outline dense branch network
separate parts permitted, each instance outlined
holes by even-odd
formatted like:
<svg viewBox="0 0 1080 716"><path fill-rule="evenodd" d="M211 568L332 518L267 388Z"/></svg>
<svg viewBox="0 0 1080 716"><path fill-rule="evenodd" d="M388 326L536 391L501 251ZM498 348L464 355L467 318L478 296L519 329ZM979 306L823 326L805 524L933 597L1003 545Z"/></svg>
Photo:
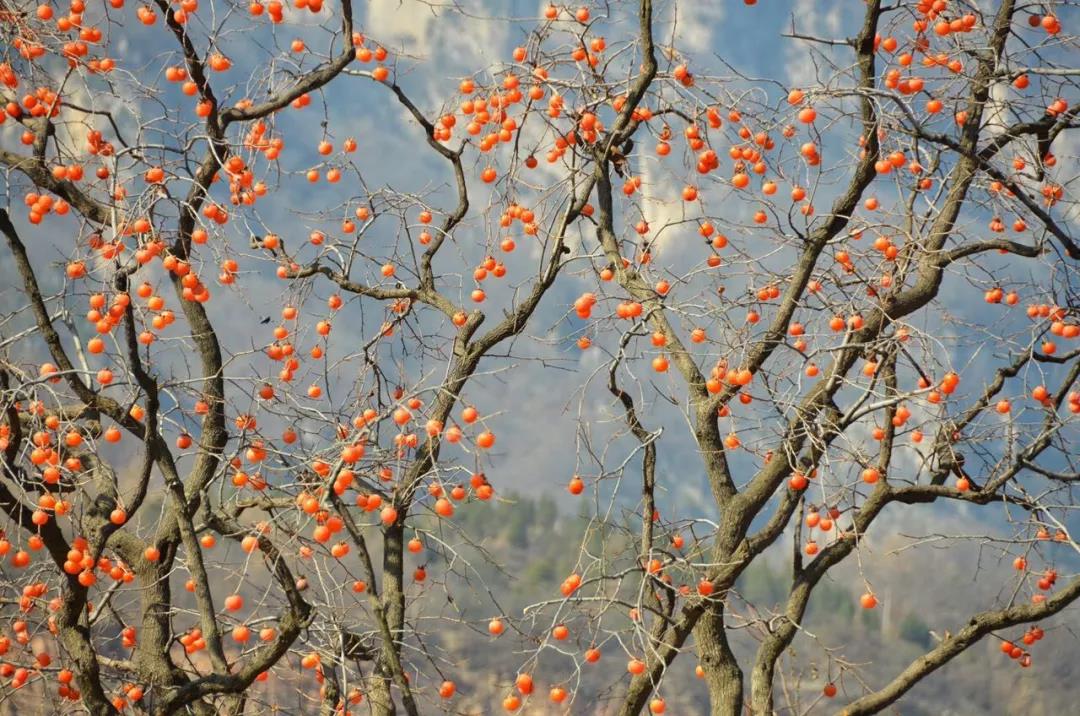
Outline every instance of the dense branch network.
<svg viewBox="0 0 1080 716"><path fill-rule="evenodd" d="M678 47L681 4L646 1L545 9L535 21L500 19L527 38L502 62L478 68L452 92L429 92L410 70L443 71L364 35L347 0L203 7L193 0L104 9L74 0L66 10L17 2L6 14L0 80L7 107L0 161L10 179L0 225L19 297L0 314L0 500L5 586L1 599L4 699L47 701L57 712L242 714L285 707L300 713L424 714L436 708L520 711L543 677L557 709L596 703L619 715L699 709L705 698L682 695L676 662L694 650L712 714L800 712L826 708L846 676L842 714L881 712L988 635L1028 667L1043 624L1080 598L1080 576L1066 577L1073 541L1080 324L1067 143L1079 125L1075 41L1053 13L1004 0L988 15L953 2L864 3L849 39L786 31L808 71L783 92L723 62L725 77ZM1011 593L981 606L898 674L872 675L807 626L823 585L847 581L868 613L883 601L868 561L885 514L937 515L961 505L978 509L996 551L1014 570L980 578ZM497 548L463 528L479 511L524 509L496 487L506 462L494 445L506 415L528 409L517 375L527 370L580 409L539 420L579 422L571 496L590 491L579 548L558 593L516 605L492 583ZM817 641L828 678L810 704L784 671L798 639ZM460 634L482 639L499 667L494 686L461 675ZM781 598L769 604L742 594L747 577L778 559L786 569ZM110 54L137 24L155 38L151 73ZM674 465L690 461L704 488L681 502ZM358 113L383 130L381 146L340 117ZM441 21L474 22L467 9L429 8ZM606 669L611 651L627 658L615 688Z"/></svg>

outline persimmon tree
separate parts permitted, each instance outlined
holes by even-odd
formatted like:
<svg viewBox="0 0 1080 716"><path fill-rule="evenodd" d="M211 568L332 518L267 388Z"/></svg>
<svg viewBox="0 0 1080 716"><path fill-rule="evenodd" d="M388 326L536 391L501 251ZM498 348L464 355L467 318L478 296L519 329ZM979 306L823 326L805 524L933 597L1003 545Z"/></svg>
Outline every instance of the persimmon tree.
<svg viewBox="0 0 1080 716"><path fill-rule="evenodd" d="M1078 126L1075 64L1065 55L1077 45L1060 19L1073 9L1060 3L1049 9L1005 1L988 8L953 2L871 2L845 5L860 17L848 38L804 32L805 17L778 31L799 51L801 85L761 80L728 66L671 54L642 102L653 112L651 146L638 145L619 179L597 151L596 283L573 303L584 345L603 346L604 358L590 379L613 396L607 418L625 423L613 447L610 433L583 424L580 474L568 484L573 494L596 489L594 530L610 530L618 506L637 499L636 522L617 521L626 548L621 557L585 552L563 592L582 607L568 614L555 599L532 608L626 654L631 678L617 713L664 712L664 681L681 653L696 650L699 675L708 685L712 714L799 712L844 697L844 715L879 712L983 638L992 635L1022 668L1037 662L1040 625L1080 597L1080 579L1058 577L1074 557L1074 445L1080 401L1075 284L1080 251L1067 216L1076 209L1066 187L1076 178L1068 136ZM898 674L868 678L842 656L843 638L809 633L820 674L817 699L779 687L782 658L799 634L814 590L846 562L854 562L854 596L867 611L878 606L865 538L885 512L914 531L960 505L977 506L1001 567L978 573L1003 591L1000 601L969 605L970 620L941 626L942 641ZM777 544L791 570L788 595L778 609L739 599L736 580ZM659 504L698 470L707 478L711 500L705 509ZM753 633L757 647L738 657L730 643L738 630ZM925 536L947 542L947 527Z"/></svg>
<svg viewBox="0 0 1080 716"><path fill-rule="evenodd" d="M247 713L267 707L299 713L421 713L459 707L453 664L435 649L428 619L483 643L509 630L526 647L511 683L498 683L502 709L518 712L543 678L551 702L569 710L595 662L622 652L629 666L607 700L618 713L663 712L672 664L693 649L715 714L801 709L776 702L777 676L815 589L835 566L862 561L866 535L881 513L975 506L1011 533L995 542L1007 570L983 576L1013 587L1004 602L972 607L972 619L889 682L842 679L856 668L823 643L830 677L821 697L844 696L847 714L877 712L989 633L1026 667L1045 621L1080 596L1080 580L1058 577L1070 537L1080 324L1071 295L1080 251L1070 230L1068 133L1078 122L1066 13L1003 2L990 13L955 3L853 3L862 20L850 39L786 32L811 70L797 86L754 78L724 60L682 54L676 4L633 3L541 8L537 19L495 19L522 31L520 47L429 99L409 85L413 71L440 71L365 34L350 2L85 4L65 6L15 2L5 8L2 147L9 186L0 225L17 298L3 316L0 508L5 512L3 675L13 698L39 700L59 712ZM562 315L554 332L582 367L573 381L551 368L550 385L611 402L604 421L582 423L572 495L596 495L576 572L520 614L506 612L450 538L456 509L484 509L499 499L493 456L502 415L478 404L526 410L501 383L531 354L516 349L544 310ZM736 580L781 542L792 542L790 595L779 614L739 599ZM711 505L667 507L668 454L692 453L711 490ZM490 606L483 618L451 606L458 581ZM729 646L736 628L761 640L749 663ZM364 137L354 127L366 111L396 118ZM388 181L388 163L416 164L412 186ZM877 606L872 576L859 570L862 607ZM122 55L134 41L156 51L137 65ZM390 134L412 151L400 158L380 144Z"/></svg>
<svg viewBox="0 0 1080 716"><path fill-rule="evenodd" d="M496 489L484 474L485 454L496 442L498 417L480 415L465 393L486 358L522 331L561 271L576 258L568 232L593 211L588 199L599 175L573 144L616 146L640 129L637 108L656 72L616 72L628 62L601 63L602 42L582 66L573 47L587 37L588 13L540 18L527 45L477 78L461 78L437 106L420 107L395 77L410 64L362 34L349 3L170 4L163 1L137 7L19 3L5 11L5 145L0 158L9 176L9 205L0 222L22 299L4 322L2 503L8 526L2 543L14 636L3 638L13 687L24 687L59 710L242 713L279 702L252 689L278 669L296 684L297 711L341 712L362 703L379 713L416 713L455 694L452 679L414 681L425 651L405 615L427 573L405 557L432 547L419 526L427 516L450 520L458 503L490 501ZM377 100L400 108L405 118L386 128L416 148L417 174L427 152L438 161L444 187L396 189L378 183L378 137L352 137L348 121L310 120L351 87L381 85ZM623 97L607 131L598 124L574 138L571 128L584 108L564 106L561 89L589 83ZM117 50L126 38L158 49L148 67L127 66ZM547 154L545 178L529 179L539 150ZM638 37L630 32L619 52L634 55ZM374 177L354 152L369 155Z"/></svg>

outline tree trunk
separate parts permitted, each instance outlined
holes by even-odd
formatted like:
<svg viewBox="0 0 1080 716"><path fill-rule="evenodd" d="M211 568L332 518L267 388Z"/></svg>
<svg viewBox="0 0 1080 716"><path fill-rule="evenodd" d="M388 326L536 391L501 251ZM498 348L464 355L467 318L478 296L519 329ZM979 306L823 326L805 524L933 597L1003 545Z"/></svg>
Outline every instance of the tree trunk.
<svg viewBox="0 0 1080 716"><path fill-rule="evenodd" d="M700 664L704 672L704 679L709 690L710 712L712 716L739 716L743 709L743 674L728 644L724 624L724 606L721 601L710 604L694 629L695 642L699 657Z"/></svg>
<svg viewBox="0 0 1080 716"><path fill-rule="evenodd" d="M770 716L773 712L773 682L775 662L769 661L756 664L753 670L751 678L751 713L755 716Z"/></svg>
<svg viewBox="0 0 1080 716"><path fill-rule="evenodd" d="M618 713L619 716L638 716L646 706L650 695L653 689L652 685L646 675L633 677L626 693Z"/></svg>
<svg viewBox="0 0 1080 716"><path fill-rule="evenodd" d="M393 716L397 713L392 692L392 685L395 675L395 664L399 664L399 653L397 641L403 638L404 628L403 535L403 514L398 522L384 528L383 579L381 600L383 615L389 628L389 634L384 634L382 648L372 678L371 697L372 709L376 716Z"/></svg>
<svg viewBox="0 0 1080 716"><path fill-rule="evenodd" d="M393 699L391 683L392 684L390 673L381 666L377 666L369 681L367 695L370 702L372 713L376 716L396 716L396 706Z"/></svg>

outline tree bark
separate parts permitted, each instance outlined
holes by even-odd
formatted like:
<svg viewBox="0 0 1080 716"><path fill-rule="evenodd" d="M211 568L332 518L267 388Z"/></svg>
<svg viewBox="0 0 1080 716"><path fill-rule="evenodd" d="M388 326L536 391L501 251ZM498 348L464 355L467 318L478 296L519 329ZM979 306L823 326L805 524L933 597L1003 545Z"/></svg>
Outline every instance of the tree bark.
<svg viewBox="0 0 1080 716"><path fill-rule="evenodd" d="M700 663L709 692L710 712L712 716L739 716L743 710L743 673L728 643L724 623L724 604L718 601L710 604L698 622L694 630L694 636Z"/></svg>

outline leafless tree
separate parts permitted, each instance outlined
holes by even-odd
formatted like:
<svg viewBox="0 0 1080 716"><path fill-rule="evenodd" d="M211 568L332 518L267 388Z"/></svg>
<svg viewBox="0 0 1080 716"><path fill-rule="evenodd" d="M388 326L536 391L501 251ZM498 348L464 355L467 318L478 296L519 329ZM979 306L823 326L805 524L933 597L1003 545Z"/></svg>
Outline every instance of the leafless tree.
<svg viewBox="0 0 1080 716"><path fill-rule="evenodd" d="M609 522L630 475L640 479L639 540L623 558L583 553L575 583L597 642L616 641L629 654L632 677L618 713L661 710L664 675L678 656L694 645L714 714L801 712L805 706L777 703L779 661L801 630L811 596L830 570L861 551L864 536L887 507L914 512L952 501L985 507L1012 538L997 543L1013 587L1001 603L985 605L892 680L878 686L863 679L842 714L877 713L986 635L999 636L1007 653L1027 667L1037 627L1012 644L1006 630L1052 617L1080 596L1080 580L1055 585L1062 553L1077 548L1068 528L1074 501L1072 459L1080 370L1074 292L1078 251L1066 218L1075 206L1063 190L1076 166L1053 155L1077 124L1075 69L1058 51L1076 47L1051 13L1005 1L986 14L973 6L868 2L858 35L845 39L786 32L804 51L808 84L782 91L741 73L719 78L675 55L643 100L661 122L651 122L670 182L686 188L666 205L637 191L632 178L618 191L603 152L595 152L600 287L575 303L580 318L605 310L585 331L618 335L595 379L613 394L612 414L623 418L630 456L613 464L598 443L610 436L583 425L581 463L595 465L596 529ZM689 446L672 431L688 431L714 502L698 514L660 515L657 494L674 490L682 476L657 470L666 443L681 451ZM780 539L791 539L789 596L779 612L739 599L735 582ZM753 630L759 643L751 662L740 663L730 646L733 629ZM629 163L661 184L647 148ZM695 227L710 251L675 248ZM644 72L655 65L643 4ZM864 576L862 606L873 609L879 599ZM729 177L716 176L726 146L734 165ZM987 302L981 311L967 310L968 295ZM683 420L664 418L665 408L682 407ZM833 678L857 667L835 660ZM780 184L793 193L778 201Z"/></svg>
<svg viewBox="0 0 1080 716"><path fill-rule="evenodd" d="M386 48L354 26L352 3L196 3L87 7L77 0L66 9L15 1L3 10L7 206L0 218L18 298L0 318L0 504L6 516L3 610L14 635L0 640L12 700L28 692L58 712L249 713L267 707L291 712L409 714L455 708L452 663L430 645L424 603L453 600L408 555L435 553L493 607L491 626L451 605L434 618L469 635L512 628L528 643L522 675L550 653L571 662L579 677L609 644L627 653L630 674L608 705L619 713L663 712L665 674L693 646L714 714L798 712L817 707L781 684L782 658L800 632L814 589L840 564L856 562L863 608L879 602L862 562L866 533L885 511L917 514L963 502L1012 533L994 542L1007 563L1005 598L982 606L892 680L877 685L825 646L834 680L851 673L843 714L876 713L990 633L1025 667L1042 623L1080 597L1080 577L1057 576L1071 537L1080 327L1073 290L1080 251L1068 223L1076 167L1065 148L1077 123L1074 40L1055 19L1069 7L870 2L854 38L820 37L791 26L808 73L800 88L749 76L724 60L682 54L675 4L629 3L543 10L508 61L480 68L437 103L410 92L408 74L425 61ZM562 591L510 615L443 534L458 507L497 499L490 457L501 419L472 405L533 356L517 347L543 304L565 314L553 331L585 353L575 399L609 401L605 422L582 418L574 494L593 488L589 536ZM790 591L779 613L741 598L736 581L790 539ZM659 509L678 479L667 456L690 448L712 499L691 515ZM351 91L391 119L358 143L340 110ZM372 163L416 161L417 186L391 187ZM155 53L142 67L118 56L135 31L150 35ZM505 687L503 708L516 712L533 689L524 680ZM737 657L730 644L738 630L759 640L751 663ZM575 281L590 286L569 312L554 288ZM570 630L587 636L589 650L574 654L557 645ZM562 708L591 709L559 685L549 695ZM416 155L396 158L377 142L392 135ZM468 8L430 8L471 19ZM1021 643L1008 630L1031 624ZM274 674L273 691L252 688Z"/></svg>

